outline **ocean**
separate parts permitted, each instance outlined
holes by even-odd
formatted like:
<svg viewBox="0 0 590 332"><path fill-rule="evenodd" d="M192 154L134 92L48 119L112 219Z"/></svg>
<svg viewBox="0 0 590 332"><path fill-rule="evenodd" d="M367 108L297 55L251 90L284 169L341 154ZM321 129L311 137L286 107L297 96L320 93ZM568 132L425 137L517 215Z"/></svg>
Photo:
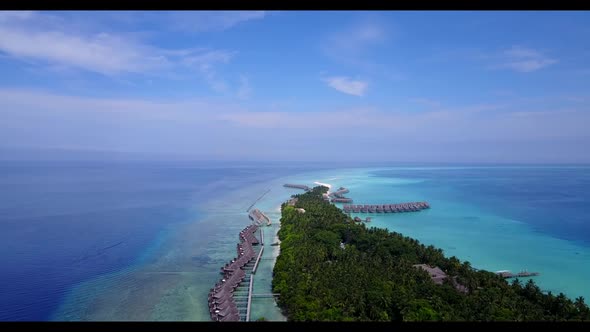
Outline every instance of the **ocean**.
<svg viewBox="0 0 590 332"><path fill-rule="evenodd" d="M590 272L590 192L590 166L465 166L401 165L346 168L314 164L262 163L147 162L3 162L0 167L0 321L91 320L208 320L207 292L219 278L219 268L235 255L238 232L249 223L246 210L259 197L269 190L255 205L271 217L274 226L265 228L265 243L275 242L281 203L299 190L282 187L288 182L312 185L316 181L349 188L355 204L379 204L427 200L432 208L420 212L397 214L374 214L368 226L385 227L442 248L447 255L454 255L480 269L519 271L525 269L542 273L535 280L545 291L562 292L571 297L590 297L590 287L585 281ZM254 293L270 293L273 259L278 253L278 247L265 253L254 283ZM286 320L271 298L254 298L251 319Z"/></svg>

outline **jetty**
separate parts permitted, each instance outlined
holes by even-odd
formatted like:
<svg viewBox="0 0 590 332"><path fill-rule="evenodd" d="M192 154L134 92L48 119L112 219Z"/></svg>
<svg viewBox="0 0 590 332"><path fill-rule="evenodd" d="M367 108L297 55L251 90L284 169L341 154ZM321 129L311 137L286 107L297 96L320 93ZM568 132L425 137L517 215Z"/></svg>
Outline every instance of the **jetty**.
<svg viewBox="0 0 590 332"><path fill-rule="evenodd" d="M347 193L349 193L349 191L348 189L344 187L340 187L337 191L333 192L332 192L328 195L334 197L339 198L343 198L343 195Z"/></svg>
<svg viewBox="0 0 590 332"><path fill-rule="evenodd" d="M506 279L512 278L525 277L538 276L541 274L538 272L529 272L525 270L522 271L515 274L508 270L502 270L500 271L496 271L495 273L500 276Z"/></svg>
<svg viewBox="0 0 590 332"><path fill-rule="evenodd" d="M307 185L294 184L285 184L282 186L289 188L301 189L307 192L311 190Z"/></svg>
<svg viewBox="0 0 590 332"><path fill-rule="evenodd" d="M268 226L270 226L272 222L271 222L270 218L263 213L263 212L256 208L249 212L249 219L253 221L258 225L260 225L264 223Z"/></svg>
<svg viewBox="0 0 590 332"><path fill-rule="evenodd" d="M418 211L430 208L429 203L425 202L410 202L408 203L387 204L377 205L360 205L344 204L342 209L346 213L390 213L413 212Z"/></svg>
<svg viewBox="0 0 590 332"><path fill-rule="evenodd" d="M270 192L271 189L269 189L259 197L250 205L246 211L247 212L249 212L252 207L261 199L269 192Z"/></svg>
<svg viewBox="0 0 590 332"><path fill-rule="evenodd" d="M333 192L330 193L325 196L324 195L324 199L334 203L351 203L354 201L350 198L348 198L343 195L350 192L349 191L348 189L344 187L340 187L337 191Z"/></svg>
<svg viewBox="0 0 590 332"><path fill-rule="evenodd" d="M262 252L262 245L257 255L254 246L259 244L258 239L254 235L259 228L255 223L242 230L239 234L240 242L237 246L237 256L221 268L222 279L211 288L208 297L208 301L210 316L213 321L249 321L252 287L252 278L261 256ZM246 296L248 300L245 309L243 300L244 298L242 282L249 283ZM256 261L253 260L257 257Z"/></svg>

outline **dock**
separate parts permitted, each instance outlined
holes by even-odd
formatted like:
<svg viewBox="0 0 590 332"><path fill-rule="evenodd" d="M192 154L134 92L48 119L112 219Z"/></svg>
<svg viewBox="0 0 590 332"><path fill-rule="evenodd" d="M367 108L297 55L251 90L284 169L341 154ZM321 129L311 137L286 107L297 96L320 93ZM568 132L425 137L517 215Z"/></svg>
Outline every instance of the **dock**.
<svg viewBox="0 0 590 332"><path fill-rule="evenodd" d="M346 213L393 213L410 212L414 212L430 208L429 203L425 202L410 202L408 203L385 204L377 205L358 205L344 204L342 209Z"/></svg>
<svg viewBox="0 0 590 332"><path fill-rule="evenodd" d="M260 261L264 250L263 241L263 233L261 229L261 247L258 255L253 267L252 271L251 271L249 288L248 292L247 305L246 312L246 316L245 320L250 322L250 316L252 299L253 295L252 290L254 278L254 276L258 267Z"/></svg>
<svg viewBox="0 0 590 332"><path fill-rule="evenodd" d="M500 276L506 279L522 277L540 276L539 275L541 274L538 272L529 272L525 270L522 271L515 274L507 270L502 270L500 271L496 271L495 273Z"/></svg>
<svg viewBox="0 0 590 332"><path fill-rule="evenodd" d="M343 198L343 195L347 193L349 193L349 189L348 189L344 187L340 187L337 191L330 193L329 196L337 198Z"/></svg>
<svg viewBox="0 0 590 332"><path fill-rule="evenodd" d="M326 197L331 201L329 202L338 203L352 203L353 201L352 199L344 196L344 194L349 193L349 189L348 189L344 187L340 187L337 191L329 193Z"/></svg>
<svg viewBox="0 0 590 332"><path fill-rule="evenodd" d="M301 189L307 192L311 190L307 185L294 184L285 184L282 186L289 188Z"/></svg>
<svg viewBox="0 0 590 332"><path fill-rule="evenodd" d="M261 199L269 192L270 192L271 189L269 189L259 197L250 205L246 211L247 212L249 212L252 207Z"/></svg>
<svg viewBox="0 0 590 332"><path fill-rule="evenodd" d="M263 253L264 247L262 246L254 265L254 266L252 270L252 274L255 274Z"/></svg>
<svg viewBox="0 0 590 332"><path fill-rule="evenodd" d="M249 294L247 302L246 320L247 322L250 321L250 317L251 305L252 297L253 281L253 277L250 278L249 289L248 294Z"/></svg>

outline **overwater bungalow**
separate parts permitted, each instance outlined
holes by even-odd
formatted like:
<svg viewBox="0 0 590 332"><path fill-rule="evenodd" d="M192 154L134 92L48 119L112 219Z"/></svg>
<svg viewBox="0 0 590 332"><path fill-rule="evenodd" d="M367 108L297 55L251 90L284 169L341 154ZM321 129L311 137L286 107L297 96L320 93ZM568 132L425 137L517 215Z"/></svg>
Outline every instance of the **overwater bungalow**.
<svg viewBox="0 0 590 332"><path fill-rule="evenodd" d="M214 321L239 321L240 318L236 303L233 298L233 292L245 279L246 273L242 268L255 258L255 253L252 246L259 243L254 234L258 229L258 226L253 224L248 226L239 233L240 243L235 247L238 253L238 257L233 259L221 269L223 276L221 280L211 289L208 295L208 302L210 310L211 319Z"/></svg>
<svg viewBox="0 0 590 332"><path fill-rule="evenodd" d="M341 203L351 203L354 201L350 198L334 198L330 200L332 201L330 202Z"/></svg>

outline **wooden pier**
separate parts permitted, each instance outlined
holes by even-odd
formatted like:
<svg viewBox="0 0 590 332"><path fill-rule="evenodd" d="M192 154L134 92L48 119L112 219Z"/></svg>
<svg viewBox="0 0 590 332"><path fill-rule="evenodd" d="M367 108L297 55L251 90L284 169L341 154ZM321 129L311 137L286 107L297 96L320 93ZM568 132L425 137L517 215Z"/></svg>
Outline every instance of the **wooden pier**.
<svg viewBox="0 0 590 332"><path fill-rule="evenodd" d="M329 193L327 196L330 200L331 202L336 203L351 203L354 201L350 198L344 197L344 194L349 193L349 189L348 189L344 187L340 187L337 191Z"/></svg>
<svg viewBox="0 0 590 332"><path fill-rule="evenodd" d="M353 205L345 204L342 209L346 213L389 213L412 212L418 211L430 208L430 205L426 202L410 202L408 203L387 204L377 205Z"/></svg>
<svg viewBox="0 0 590 332"><path fill-rule="evenodd" d="M246 317L245 321L250 321L251 302L252 298L253 278L254 280L253 276L251 276L249 284L248 296L247 303Z"/></svg>
<svg viewBox="0 0 590 332"><path fill-rule="evenodd" d="M271 189L269 189L259 197L250 205L246 211L247 212L249 212L252 207L261 199L269 192L270 192Z"/></svg>
<svg viewBox="0 0 590 332"><path fill-rule="evenodd" d="M311 190L307 185L291 184L285 184L282 186L289 188L301 189L307 192Z"/></svg>
<svg viewBox="0 0 590 332"><path fill-rule="evenodd" d="M495 272L498 275L506 279L522 277L540 276L539 275L541 274L538 272L529 272L525 270L517 273L515 274L507 270L504 270Z"/></svg>
<svg viewBox="0 0 590 332"><path fill-rule="evenodd" d="M255 262L254 266L252 270L252 274L255 274L263 253L264 249L263 245L260 250L257 258Z"/></svg>

